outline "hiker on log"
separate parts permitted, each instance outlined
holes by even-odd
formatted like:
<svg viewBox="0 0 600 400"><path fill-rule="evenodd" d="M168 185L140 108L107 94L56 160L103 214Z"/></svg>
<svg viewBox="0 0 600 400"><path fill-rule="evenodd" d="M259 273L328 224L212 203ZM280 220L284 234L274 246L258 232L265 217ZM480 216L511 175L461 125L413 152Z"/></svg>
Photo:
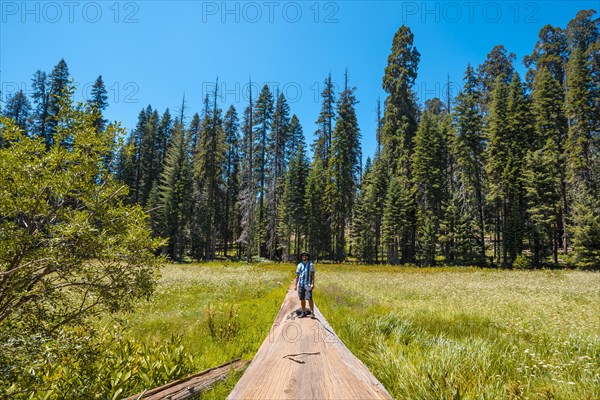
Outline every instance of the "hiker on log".
<svg viewBox="0 0 600 400"><path fill-rule="evenodd" d="M315 319L313 296L315 269L314 264L310 260L310 255L305 252L301 254L302 261L297 266L296 273L295 290L298 291L298 295L301 302L301 312L298 318L303 318L307 316L306 303L306 299L309 302L311 318Z"/></svg>

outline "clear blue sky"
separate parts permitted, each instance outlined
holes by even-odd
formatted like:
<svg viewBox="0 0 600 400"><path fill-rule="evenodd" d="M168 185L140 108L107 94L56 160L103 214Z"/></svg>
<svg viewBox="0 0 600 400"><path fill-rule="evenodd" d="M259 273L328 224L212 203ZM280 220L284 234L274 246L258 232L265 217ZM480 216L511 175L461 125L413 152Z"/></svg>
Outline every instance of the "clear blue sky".
<svg viewBox="0 0 600 400"><path fill-rule="evenodd" d="M455 96L468 63L478 66L495 44L502 44L517 55L517 66L523 74L522 58L532 51L540 29L546 24L564 27L581 9L600 9L599 1L259 1L14 1L0 0L0 80L3 100L20 88L30 92L32 74L39 69L48 72L64 57L78 86L77 99L81 100L97 76L102 75L108 89L110 106L104 114L111 120L121 121L126 128L134 127L140 109L150 104L162 113L168 106L173 114L179 108L184 92L188 106L187 120L202 108L202 99L217 77L223 93L221 106L224 110L234 103L240 116L247 104L248 81L251 76L257 90L265 83L285 92L293 112L300 118L308 144L312 142L316 119L320 109L319 95L324 78L331 73L335 83L343 84L344 70L348 68L351 84L357 87L357 112L363 139L364 158L374 155L376 106L378 96L385 98L381 83L393 35L402 24L409 26L415 35L415 43L421 55L416 89L422 101L435 97L445 97L444 87L449 74Z"/></svg>

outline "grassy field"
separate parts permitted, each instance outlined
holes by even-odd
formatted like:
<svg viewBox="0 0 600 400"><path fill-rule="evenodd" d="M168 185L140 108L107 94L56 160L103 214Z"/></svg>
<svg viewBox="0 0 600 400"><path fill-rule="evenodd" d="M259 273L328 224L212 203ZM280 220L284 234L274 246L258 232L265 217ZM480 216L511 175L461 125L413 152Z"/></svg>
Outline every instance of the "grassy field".
<svg viewBox="0 0 600 400"><path fill-rule="evenodd" d="M215 262L202 264L167 265L162 272L162 276L156 293L148 303L142 305L134 315L127 315L128 334L138 341L157 342L168 339L172 334L180 335L185 351L191 354L195 371L199 372L239 357L251 360L269 331L283 299L294 271L289 265L265 264L248 265L239 263ZM236 374L223 383L217 385L202 398L206 399L224 399L242 374Z"/></svg>
<svg viewBox="0 0 600 400"><path fill-rule="evenodd" d="M159 287L151 301L141 307L138 312L129 316L129 323L135 336L150 341L161 339L175 333L183 337L182 344L194 353L196 366L209 368L237 357L251 359L267 334L278 311L292 275L283 269L273 265L248 265L224 263L212 263L201 265L169 265L163 271Z"/></svg>
<svg viewBox="0 0 600 400"><path fill-rule="evenodd" d="M558 271L509 271L454 268L429 269L327 268L321 275L322 300L320 307L347 346L364 361L396 399L446 399L463 398L482 399L517 398L596 399L600 397L600 277L599 273Z"/></svg>
<svg viewBox="0 0 600 400"><path fill-rule="evenodd" d="M372 371L396 399L600 399L600 274L596 272L566 271L511 271L468 268L402 268L337 265L317 265L316 303L344 342ZM169 265L164 269L158 293L135 314L129 316L130 334L143 341L165 340L173 333L181 334L183 346L193 355L193 364L199 371L238 357L251 359L268 333L294 271L293 265L212 263L200 265ZM204 399L223 399L239 379L238 374L206 394Z"/></svg>

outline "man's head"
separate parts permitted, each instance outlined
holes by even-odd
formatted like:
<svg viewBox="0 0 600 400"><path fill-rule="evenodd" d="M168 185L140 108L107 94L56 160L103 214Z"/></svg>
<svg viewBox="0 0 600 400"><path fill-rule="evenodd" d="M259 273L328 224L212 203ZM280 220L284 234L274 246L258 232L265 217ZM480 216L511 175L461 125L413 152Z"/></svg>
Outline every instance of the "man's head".
<svg viewBox="0 0 600 400"><path fill-rule="evenodd" d="M307 261L311 258L310 257L309 253L305 252L303 252L302 254L301 252L301 257L302 261Z"/></svg>

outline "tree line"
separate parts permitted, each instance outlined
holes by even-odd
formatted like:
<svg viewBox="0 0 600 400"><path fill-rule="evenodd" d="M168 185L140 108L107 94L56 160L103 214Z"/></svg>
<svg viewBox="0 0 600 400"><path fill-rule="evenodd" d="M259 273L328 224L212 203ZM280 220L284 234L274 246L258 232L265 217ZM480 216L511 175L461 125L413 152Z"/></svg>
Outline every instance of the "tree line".
<svg viewBox="0 0 600 400"><path fill-rule="evenodd" d="M225 112L219 107L218 85L204 98L202 110L187 120L188 108L185 97L174 115L148 107L140 111L137 123L116 152L106 159L106 167L130 188L125 201L146 208L154 235L170 239L162 251L174 260L213 259L218 256L252 259L293 260L305 249L315 257L341 261L352 257L366 263L434 265L440 263L469 265L538 266L562 263L597 266L600 258L600 25L594 10L583 10L563 28L545 25L531 54L522 60L528 72L522 78L515 68L516 56L500 45L494 47L480 66L467 65L461 90L455 98L427 100L421 107L414 88L420 56L410 29L402 25L394 36L382 84L387 96L377 107L376 139L377 152L363 163L355 93L347 71L340 92L336 91L331 75L325 77L310 159L302 126L283 94L264 86L240 114L232 104ZM33 77L32 106L23 91L9 98L3 112L30 135L43 137L48 146L53 144L58 100L69 80L67 65L62 59L49 76L39 70ZM106 90L100 76L91 91L90 104L98 112L94 123L99 131L107 128L101 113L107 106Z"/></svg>

